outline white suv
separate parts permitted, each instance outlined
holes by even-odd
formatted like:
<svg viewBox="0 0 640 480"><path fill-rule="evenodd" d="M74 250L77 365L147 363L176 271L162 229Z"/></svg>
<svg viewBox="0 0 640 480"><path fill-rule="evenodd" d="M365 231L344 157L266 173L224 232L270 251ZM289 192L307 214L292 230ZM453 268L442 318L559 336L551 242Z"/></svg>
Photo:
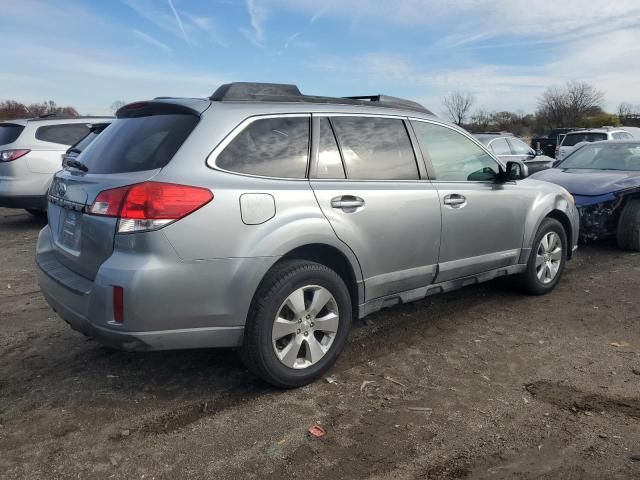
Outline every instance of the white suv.
<svg viewBox="0 0 640 480"><path fill-rule="evenodd" d="M47 193L54 173L62 168L62 155L70 147L88 134L92 123L110 121L109 117L85 117L63 118L49 116L40 118L0 122L0 207L21 208L38 215L47 209Z"/></svg>
<svg viewBox="0 0 640 480"><path fill-rule="evenodd" d="M570 132L561 137L561 141L557 147L556 156L556 161L563 160L577 145L587 142L592 142L610 140L630 140L634 138L630 133L622 129L614 129L607 126L602 128L581 130Z"/></svg>

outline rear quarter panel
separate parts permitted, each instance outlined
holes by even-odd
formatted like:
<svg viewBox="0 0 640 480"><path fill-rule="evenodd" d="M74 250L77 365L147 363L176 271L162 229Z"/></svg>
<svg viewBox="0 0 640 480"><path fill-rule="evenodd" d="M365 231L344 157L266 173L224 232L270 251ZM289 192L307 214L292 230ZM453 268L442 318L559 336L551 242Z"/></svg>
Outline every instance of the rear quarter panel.
<svg viewBox="0 0 640 480"><path fill-rule="evenodd" d="M199 124L171 161L153 180L180 183L208 188L213 192L214 198L209 204L176 223L165 227L163 231L179 257L185 261L197 261L230 258L269 258L271 266L283 255L294 249L308 244L321 243L337 248L350 262L358 282L362 277L357 260L349 248L337 238L327 219L323 215L307 179L281 179L258 177L225 172L207 166L206 161L213 150L233 129L254 112L241 108L228 107L216 104L204 113ZM274 210L273 215L262 223L250 225L242 221L241 196L245 194L265 194L273 198ZM246 271L237 275L262 276L265 272Z"/></svg>

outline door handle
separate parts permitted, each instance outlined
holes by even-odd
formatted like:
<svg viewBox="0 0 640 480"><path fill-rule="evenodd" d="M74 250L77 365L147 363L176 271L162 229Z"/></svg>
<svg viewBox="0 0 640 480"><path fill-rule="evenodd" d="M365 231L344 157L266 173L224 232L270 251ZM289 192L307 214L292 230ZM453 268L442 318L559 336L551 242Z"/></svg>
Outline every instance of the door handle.
<svg viewBox="0 0 640 480"><path fill-rule="evenodd" d="M331 206L334 208L339 208L351 212L355 211L358 208L364 206L365 202L362 198L350 195L342 195L344 196L334 197L331 201Z"/></svg>
<svg viewBox="0 0 640 480"><path fill-rule="evenodd" d="M460 208L465 205L467 201L465 196L458 194L445 195L443 203L448 206L452 208Z"/></svg>

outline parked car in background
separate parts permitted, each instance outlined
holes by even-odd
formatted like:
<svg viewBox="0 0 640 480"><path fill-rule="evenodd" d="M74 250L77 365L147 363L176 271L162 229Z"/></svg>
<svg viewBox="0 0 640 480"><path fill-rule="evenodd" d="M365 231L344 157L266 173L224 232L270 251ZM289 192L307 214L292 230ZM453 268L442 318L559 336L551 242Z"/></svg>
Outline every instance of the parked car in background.
<svg viewBox="0 0 640 480"><path fill-rule="evenodd" d="M640 251L640 141L627 141L603 141L585 144L575 150L553 168L536 174L534 178L552 182L564 187L574 196L580 215L580 236L583 241L592 241L616 235L618 243L621 248Z"/></svg>
<svg viewBox="0 0 640 480"><path fill-rule="evenodd" d="M628 133L632 136L634 140L640 140L640 127L628 126L622 126L624 127L620 127L620 128Z"/></svg>
<svg viewBox="0 0 640 480"><path fill-rule="evenodd" d="M474 134L474 137L482 143L493 153L499 158L504 161L520 161L525 163L528 168L529 174L551 167L555 159L542 155L538 155L537 152L521 140L508 133L500 132L498 133L482 133Z"/></svg>
<svg viewBox="0 0 640 480"><path fill-rule="evenodd" d="M109 118L83 117L63 118L52 116L23 120L13 120L0 123L0 207L17 208L25 209L33 214L41 214L47 209L47 193L54 173L62 168L61 155L71 146L87 135L90 130L88 122L107 121Z"/></svg>
<svg viewBox="0 0 640 480"><path fill-rule="evenodd" d="M570 194L560 186L523 178L525 170L520 162L502 162L464 130L440 120L416 102L386 96L335 98L302 95L295 85L235 83L221 86L209 99L165 98L125 105L117 113L117 118L77 160L78 164L56 173L49 195L49 224L40 232L36 255L41 289L49 304L76 329L119 349L148 350L213 347L240 347L243 362L262 379L280 387L297 387L318 379L330 368L343 348L354 316L363 317L380 309L510 274L523 290L531 294L546 294L557 284L577 242L578 214Z"/></svg>
<svg viewBox="0 0 640 480"><path fill-rule="evenodd" d="M111 121L106 122L87 124L89 131L84 137L67 149L67 150L62 156L62 166L66 167L68 163L67 162L76 158L89 146L102 131L110 125Z"/></svg>
<svg viewBox="0 0 640 480"><path fill-rule="evenodd" d="M561 142L557 148L556 160L562 160L577 146L583 143L586 143L609 140L632 140L634 136L622 129L615 129L607 127L596 129L587 129L569 132L562 138Z"/></svg>
<svg viewBox="0 0 640 480"><path fill-rule="evenodd" d="M556 152L556 148L558 145L560 140L560 136L572 131L580 130L580 128L556 128L551 130L547 136L541 137L534 137L531 141L530 145L538 154L545 155L552 158L555 158Z"/></svg>

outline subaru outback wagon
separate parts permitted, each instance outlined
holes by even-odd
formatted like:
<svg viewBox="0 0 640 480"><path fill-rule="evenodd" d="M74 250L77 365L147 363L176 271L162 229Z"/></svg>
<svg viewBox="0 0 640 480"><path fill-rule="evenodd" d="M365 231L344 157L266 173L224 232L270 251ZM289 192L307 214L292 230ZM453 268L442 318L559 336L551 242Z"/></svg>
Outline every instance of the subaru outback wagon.
<svg viewBox="0 0 640 480"><path fill-rule="evenodd" d="M240 84L223 85L208 99L163 98L126 105L117 112L117 118L78 158L75 164L56 174L49 193L49 224L39 234L37 253L40 286L48 302L72 327L113 347L132 351L237 346L246 365L261 378L279 387L297 387L318 379L331 367L344 346L352 321L383 308L511 274L528 294L545 294L556 286L578 239L578 216L572 197L563 187L526 178L526 166L512 161L505 166L464 130L440 120L419 104L392 97L327 98L302 95L294 85Z"/></svg>

